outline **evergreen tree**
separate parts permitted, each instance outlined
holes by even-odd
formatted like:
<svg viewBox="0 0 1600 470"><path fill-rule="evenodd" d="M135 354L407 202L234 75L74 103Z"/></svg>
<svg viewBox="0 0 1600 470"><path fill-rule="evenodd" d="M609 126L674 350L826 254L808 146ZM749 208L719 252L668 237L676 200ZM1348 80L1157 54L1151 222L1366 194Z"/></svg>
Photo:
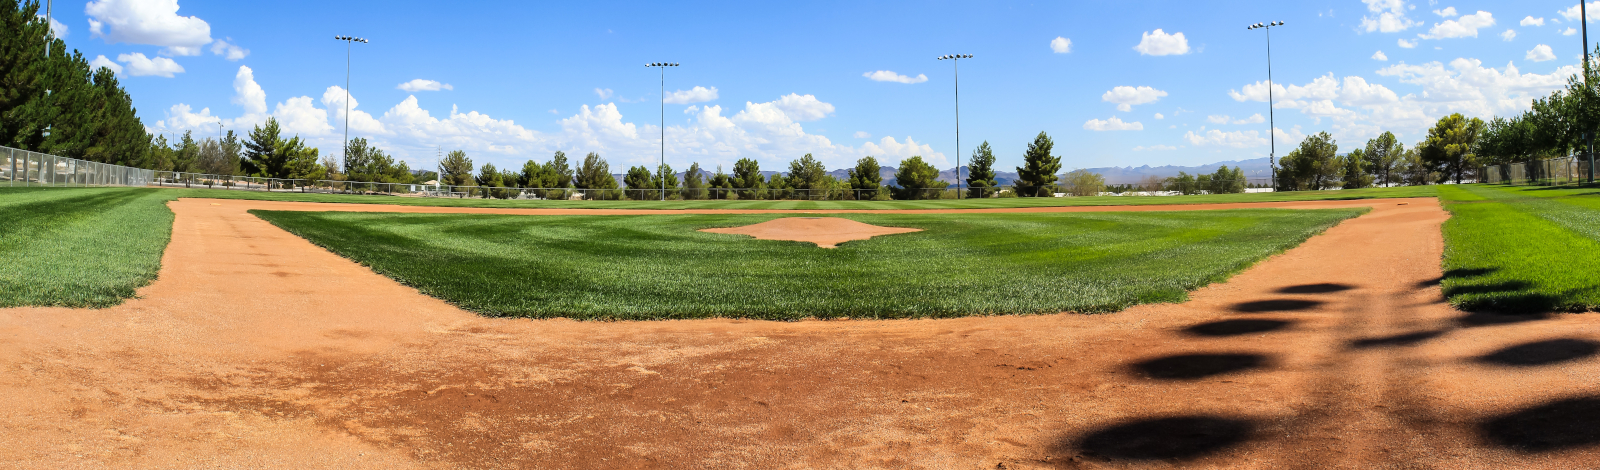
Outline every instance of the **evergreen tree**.
<svg viewBox="0 0 1600 470"><path fill-rule="evenodd" d="M249 140L244 143L245 150L242 165L246 175L259 177L280 178L286 177L288 173L288 156L280 152L280 148L284 144L279 124L274 117L268 117L264 125L256 125L249 134ZM165 147L163 138L159 138L163 143L160 147Z"/></svg>
<svg viewBox="0 0 1600 470"><path fill-rule="evenodd" d="M1442 178L1448 179L1453 178L1458 184L1467 176L1473 173L1477 166L1474 152L1474 146L1485 125L1481 119L1465 117L1459 113L1454 113L1439 120L1434 127L1429 130L1426 140L1418 150L1421 158L1432 170L1440 172Z"/></svg>
<svg viewBox="0 0 1600 470"><path fill-rule="evenodd" d="M196 171L198 167L199 145L192 137L192 131L185 131L179 145L173 153L173 158L172 171L189 173Z"/></svg>
<svg viewBox="0 0 1600 470"><path fill-rule="evenodd" d="M1367 159L1365 155L1365 149L1358 148L1353 150L1343 158L1344 167L1342 173L1343 189L1357 189L1370 187L1373 179L1366 171L1366 166Z"/></svg>
<svg viewBox="0 0 1600 470"><path fill-rule="evenodd" d="M995 193L996 181L996 174L992 167L995 158L988 143L985 141L974 150L970 159L967 183L970 198L984 198L989 197Z"/></svg>
<svg viewBox="0 0 1600 470"><path fill-rule="evenodd" d="M898 187L894 192L896 199L935 199L939 197L938 193L930 189L941 189L949 185L938 180L939 171L931 165L927 163L919 156L914 156L901 162L901 166L895 174Z"/></svg>
<svg viewBox="0 0 1600 470"><path fill-rule="evenodd" d="M242 153L242 145L234 131L229 129L220 143L223 164L218 169L226 168L227 173L216 173L223 175L237 175L242 173L242 164L241 159Z"/></svg>
<svg viewBox="0 0 1600 470"><path fill-rule="evenodd" d="M485 163L479 169L479 174L474 178L474 182L480 187L478 195L483 198L500 197L498 193L494 188L503 187L502 174L492 163Z"/></svg>
<svg viewBox="0 0 1600 470"><path fill-rule="evenodd" d="M765 177L761 174L758 161L748 158L742 158L735 163L731 181L739 190L739 199L758 199L765 185Z"/></svg>
<svg viewBox="0 0 1600 470"><path fill-rule="evenodd" d="M150 141L149 148L146 152L148 156L147 160L139 167L161 171L169 171L172 166L174 150L171 147L165 135L158 135Z"/></svg>
<svg viewBox="0 0 1600 470"><path fill-rule="evenodd" d="M705 188L706 184L705 178L697 162L694 162L685 173L683 180L683 189L682 193L684 199L697 200L706 198L706 192Z"/></svg>
<svg viewBox="0 0 1600 470"><path fill-rule="evenodd" d="M624 177L623 183L627 188L627 195L630 199L637 200L653 200L658 198L656 191L651 191L658 188L652 184L652 177L651 172L646 166L635 166L630 168Z"/></svg>
<svg viewBox="0 0 1600 470"><path fill-rule="evenodd" d="M1042 131L1028 146L1024 156L1024 166L1016 168L1019 175L1016 185L1020 196L1028 197L1037 196L1050 196L1054 191L1053 184L1056 179L1055 175L1061 168L1060 158L1051 155L1053 141Z"/></svg>
<svg viewBox="0 0 1600 470"><path fill-rule="evenodd" d="M585 198L592 199L611 199L615 197L611 191L592 191L596 190L611 190L617 188L617 182L610 172L608 163L596 153L591 152L586 155L583 163L577 170L574 180L575 188L590 190L584 193Z"/></svg>
<svg viewBox="0 0 1600 470"><path fill-rule="evenodd" d="M1393 172L1404 151L1404 145L1400 144L1392 132L1387 131L1377 137L1369 140L1362 154L1365 160L1364 164L1367 169L1374 177L1374 183L1381 185L1387 185L1397 182Z"/></svg>
<svg viewBox="0 0 1600 470"><path fill-rule="evenodd" d="M881 166L873 156L867 156L858 160L855 168L848 170L848 183L858 199L872 199L877 197L882 187Z"/></svg>
<svg viewBox="0 0 1600 470"><path fill-rule="evenodd" d="M670 199L679 185L679 180L670 165L661 164L651 178L649 183L650 187L660 190L664 188L666 195L656 194L657 198L665 197Z"/></svg>
<svg viewBox="0 0 1600 470"><path fill-rule="evenodd" d="M787 187L798 190L805 194L811 190L825 189L824 180L827 176L827 171L823 164L808 153L801 158L790 163L788 176Z"/></svg>
<svg viewBox="0 0 1600 470"><path fill-rule="evenodd" d="M724 172L721 166L719 165L716 172L709 181L709 188L717 190L710 193L711 199L727 199L735 194L731 191L734 186L732 178Z"/></svg>
<svg viewBox="0 0 1600 470"><path fill-rule="evenodd" d="M463 150L454 150L448 153L440 165L444 174L441 183L445 185L456 186L469 186L473 184L472 173L475 165Z"/></svg>
<svg viewBox="0 0 1600 470"><path fill-rule="evenodd" d="M564 189L570 187L573 181L573 172L563 151L556 151L552 159L546 165L546 173L551 179L546 180L542 183L544 187Z"/></svg>
<svg viewBox="0 0 1600 470"><path fill-rule="evenodd" d="M1309 136L1293 151L1280 161L1281 168L1279 176L1286 184L1284 190L1324 190L1342 186L1342 179L1345 164L1344 159L1337 155L1338 145L1327 132L1321 132L1315 135Z"/></svg>

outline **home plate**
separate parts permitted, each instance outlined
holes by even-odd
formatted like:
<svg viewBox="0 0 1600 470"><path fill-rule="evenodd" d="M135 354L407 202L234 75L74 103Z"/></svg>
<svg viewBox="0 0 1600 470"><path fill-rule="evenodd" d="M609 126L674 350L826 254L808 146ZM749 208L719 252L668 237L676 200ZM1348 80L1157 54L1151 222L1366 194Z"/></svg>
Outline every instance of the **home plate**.
<svg viewBox="0 0 1600 470"><path fill-rule="evenodd" d="M704 229L699 231L711 233L749 235L757 239L795 241L814 243L821 248L837 248L837 244L857 240L866 240L875 236L917 232L922 229L878 226L841 218L829 217L788 217L746 226L738 227Z"/></svg>

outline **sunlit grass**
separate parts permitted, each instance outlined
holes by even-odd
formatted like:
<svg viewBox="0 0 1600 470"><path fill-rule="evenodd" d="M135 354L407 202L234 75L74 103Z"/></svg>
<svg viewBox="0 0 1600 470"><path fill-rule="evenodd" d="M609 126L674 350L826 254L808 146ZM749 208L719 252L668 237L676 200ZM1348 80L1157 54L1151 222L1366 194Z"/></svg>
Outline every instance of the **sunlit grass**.
<svg viewBox="0 0 1600 470"><path fill-rule="evenodd" d="M102 307L116 305L156 278L162 254L170 238L173 214L164 204L175 194L164 190L117 188L2 188L0 192L0 251L5 258L0 263L0 307L31 306Z"/></svg>
<svg viewBox="0 0 1600 470"><path fill-rule="evenodd" d="M1464 309L1512 312L1579 311L1600 309L1600 192L1593 188L1550 188L1465 185L1456 187L1441 187L1440 194L1453 217L1444 225L1445 248L1443 290L1452 303Z"/></svg>
<svg viewBox="0 0 1600 470"><path fill-rule="evenodd" d="M756 240L742 236L697 232L701 228L743 226L783 216L771 215L528 216L251 211L262 218L428 294L487 315L600 319L654 319L720 316L783 319L813 317L935 317L1012 313L1115 311L1137 303L1184 301L1188 291L1222 280L1265 257L1291 247L1364 209L1302 211L1258 209L1229 211L1049 214L857 214L844 217L875 225L920 228L925 231L845 243L837 249L822 249L808 243Z"/></svg>

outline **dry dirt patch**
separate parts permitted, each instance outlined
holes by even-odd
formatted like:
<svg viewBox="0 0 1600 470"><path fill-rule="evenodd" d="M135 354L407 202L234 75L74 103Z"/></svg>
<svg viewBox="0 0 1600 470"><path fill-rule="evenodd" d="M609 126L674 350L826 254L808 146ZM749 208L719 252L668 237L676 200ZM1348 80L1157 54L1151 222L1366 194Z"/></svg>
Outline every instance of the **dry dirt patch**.
<svg viewBox="0 0 1600 470"><path fill-rule="evenodd" d="M738 227L703 229L701 232L746 235L762 240L796 241L813 243L822 248L837 248L838 244L858 240L866 240L876 236L918 232L922 229L878 226L847 219L832 217L787 217L745 226Z"/></svg>

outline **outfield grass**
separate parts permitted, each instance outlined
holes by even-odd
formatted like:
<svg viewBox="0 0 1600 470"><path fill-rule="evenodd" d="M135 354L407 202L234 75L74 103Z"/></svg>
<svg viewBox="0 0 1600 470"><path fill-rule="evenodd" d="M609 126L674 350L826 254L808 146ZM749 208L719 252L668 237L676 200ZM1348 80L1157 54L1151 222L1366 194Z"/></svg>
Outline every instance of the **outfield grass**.
<svg viewBox="0 0 1600 470"><path fill-rule="evenodd" d="M1184 301L1189 291L1224 279L1263 258L1286 249L1365 209L1301 211L1257 209L1228 211L1047 214L853 214L844 217L875 225L921 228L925 231L845 243L837 249L822 249L808 243L756 240L743 236L697 232L701 228L743 226L783 216L774 215L530 216L252 211L257 216L430 295L487 315L600 319L655 319L721 316L778 319L814 317L942 317L980 314L1115 311L1137 303Z"/></svg>
<svg viewBox="0 0 1600 470"><path fill-rule="evenodd" d="M170 239L173 214L164 204L174 194L165 190L117 188L0 188L0 253L4 253L4 261L0 261L0 307L29 306L102 307L116 305L156 278L162 254Z"/></svg>
<svg viewBox="0 0 1600 470"><path fill-rule="evenodd" d="M1434 197L1438 186L1410 186L1404 187L1346 190L1175 196L1114 196L1039 198L996 198L949 200L897 201L814 201L762 200L731 201L721 200L661 201L586 201L506 200L471 198L437 198L328 194L209 189L166 189L182 197L342 203L457 207L556 208L641 209L724 209L771 210L959 209L1082 206L1102 206L1268 202L1381 198Z"/></svg>
<svg viewBox="0 0 1600 470"><path fill-rule="evenodd" d="M1600 309L1600 188L1558 188L1463 185L1440 188L1440 196L1453 217L1444 225L1445 249L1443 291L1452 303L1462 309L1513 312L1583 311Z"/></svg>

